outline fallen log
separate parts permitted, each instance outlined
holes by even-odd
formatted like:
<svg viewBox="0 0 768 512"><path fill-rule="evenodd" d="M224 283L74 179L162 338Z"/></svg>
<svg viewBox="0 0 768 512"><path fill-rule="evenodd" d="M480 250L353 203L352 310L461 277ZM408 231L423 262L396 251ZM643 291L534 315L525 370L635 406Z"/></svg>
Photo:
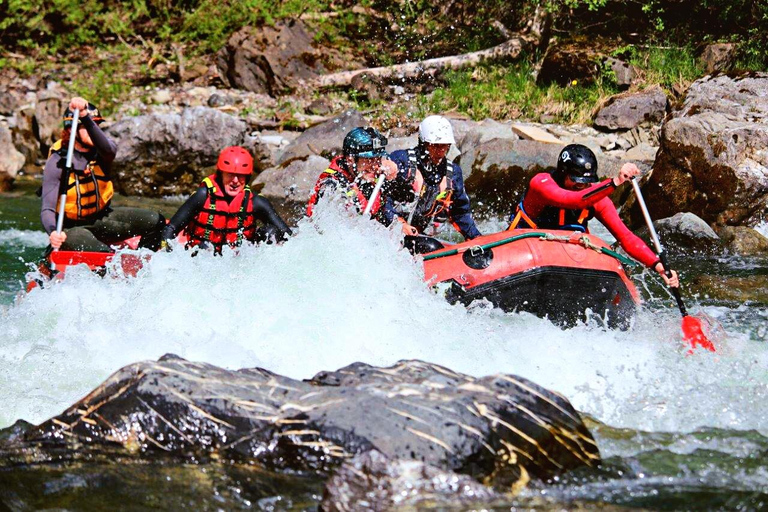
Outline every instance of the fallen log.
<svg viewBox="0 0 768 512"><path fill-rule="evenodd" d="M348 71L319 76L312 85L321 88L350 86L355 77L362 74L383 79L394 77L401 77L405 78L420 75L428 72L449 69L458 69L483 62L505 58L517 58L523 50L535 45L537 41L527 37L517 36L489 49L454 56L442 57L390 66L386 66Z"/></svg>

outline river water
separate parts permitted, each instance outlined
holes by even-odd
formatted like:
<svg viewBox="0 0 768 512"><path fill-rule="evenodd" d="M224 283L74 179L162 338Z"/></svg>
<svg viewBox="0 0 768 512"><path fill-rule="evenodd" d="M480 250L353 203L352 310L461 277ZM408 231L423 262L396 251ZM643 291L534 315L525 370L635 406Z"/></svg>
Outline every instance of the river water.
<svg viewBox="0 0 768 512"><path fill-rule="evenodd" d="M533 485L522 497L551 497L558 501L585 500L654 508L718 508L750 510L768 506L768 346L765 339L768 314L765 305L728 302L711 297L690 298L689 310L707 315L722 327L716 334L719 352L687 355L681 343L679 315L666 291L648 274L633 275L646 301L629 332L605 330L598 319L565 331L529 314L509 314L477 303L469 307L449 304L422 284L422 265L399 247L397 236L378 225L328 209L312 221L299 220L296 236L284 245L250 247L216 258L204 253L192 259L183 249L155 255L136 278L123 278L115 268L104 279L80 269L69 272L65 281L18 299L25 273L45 247L47 238L39 229L39 202L34 196L24 195L0 197L0 404L0 429L20 418L36 423L59 413L122 366L169 353L234 369L258 366L299 379L357 361L387 366L401 359L419 358L477 376L500 372L521 375L567 396L578 410L594 419L593 430L606 463L603 469L576 475L550 485ZM766 260L694 255L676 262L686 281L703 272L723 277L768 274ZM498 224L488 220L480 226L488 231ZM179 202L159 205L171 213Z"/></svg>

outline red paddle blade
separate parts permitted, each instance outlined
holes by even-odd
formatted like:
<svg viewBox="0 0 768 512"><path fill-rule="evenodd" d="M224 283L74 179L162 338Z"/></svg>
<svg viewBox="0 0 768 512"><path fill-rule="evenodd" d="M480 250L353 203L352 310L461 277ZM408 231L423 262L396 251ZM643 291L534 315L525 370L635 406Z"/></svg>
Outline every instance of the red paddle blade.
<svg viewBox="0 0 768 512"><path fill-rule="evenodd" d="M692 316L688 315L683 317L682 324L683 338L691 347L691 352L698 347L701 347L712 352L716 352L715 347L711 340L709 340L702 330L701 320Z"/></svg>

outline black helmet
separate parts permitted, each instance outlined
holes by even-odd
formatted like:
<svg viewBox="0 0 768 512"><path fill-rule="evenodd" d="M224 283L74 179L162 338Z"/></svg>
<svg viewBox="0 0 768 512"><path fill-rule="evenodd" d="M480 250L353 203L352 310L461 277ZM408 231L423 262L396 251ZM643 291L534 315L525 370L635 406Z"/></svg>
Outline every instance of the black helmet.
<svg viewBox="0 0 768 512"><path fill-rule="evenodd" d="M374 128L370 127L358 127L349 132L345 137L343 143L343 152L345 156L352 156L364 158L369 158L382 157L387 155L385 147L388 142L387 138Z"/></svg>
<svg viewBox="0 0 768 512"><path fill-rule="evenodd" d="M104 121L104 119L101 115L99 109L94 105L88 102L87 113L96 123L100 123ZM63 118L64 128L71 128L73 116L74 112L68 107L65 112Z"/></svg>
<svg viewBox="0 0 768 512"><path fill-rule="evenodd" d="M562 180L567 176L574 182L579 183L594 183L599 181L597 176L598 162L593 152L586 146L579 144L570 144L565 147L558 156L557 173L558 177Z"/></svg>

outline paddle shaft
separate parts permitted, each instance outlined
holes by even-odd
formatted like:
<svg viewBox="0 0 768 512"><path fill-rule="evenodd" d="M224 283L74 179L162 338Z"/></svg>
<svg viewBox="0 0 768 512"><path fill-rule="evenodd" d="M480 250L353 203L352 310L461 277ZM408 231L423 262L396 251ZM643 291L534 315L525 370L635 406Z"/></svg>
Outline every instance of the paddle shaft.
<svg viewBox="0 0 768 512"><path fill-rule="evenodd" d="M661 245L639 186L636 180L632 177L631 182L633 188L644 218L649 229L652 241L656 250L665 273L666 277L673 277L669 268L666 253ZM677 303L679 309L683 317L688 315L686 308L684 304L678 287L674 287L670 289Z"/></svg>
<svg viewBox="0 0 768 512"><path fill-rule="evenodd" d="M369 215L375 201L378 196L381 189L383 185L385 178L385 174L381 173L378 178L375 186L369 199L365 209L363 213L365 216Z"/></svg>
<svg viewBox="0 0 768 512"><path fill-rule="evenodd" d="M72 166L72 161L75 142L77 131L77 123L79 119L79 109L74 109L70 136L68 144L66 163L64 171L61 178L61 182L63 183L62 189L63 191L59 198L59 205L56 230L60 234L63 230L63 226L65 215L65 211L67 191L67 187L69 176ZM53 252L57 252L60 248L56 248Z"/></svg>

